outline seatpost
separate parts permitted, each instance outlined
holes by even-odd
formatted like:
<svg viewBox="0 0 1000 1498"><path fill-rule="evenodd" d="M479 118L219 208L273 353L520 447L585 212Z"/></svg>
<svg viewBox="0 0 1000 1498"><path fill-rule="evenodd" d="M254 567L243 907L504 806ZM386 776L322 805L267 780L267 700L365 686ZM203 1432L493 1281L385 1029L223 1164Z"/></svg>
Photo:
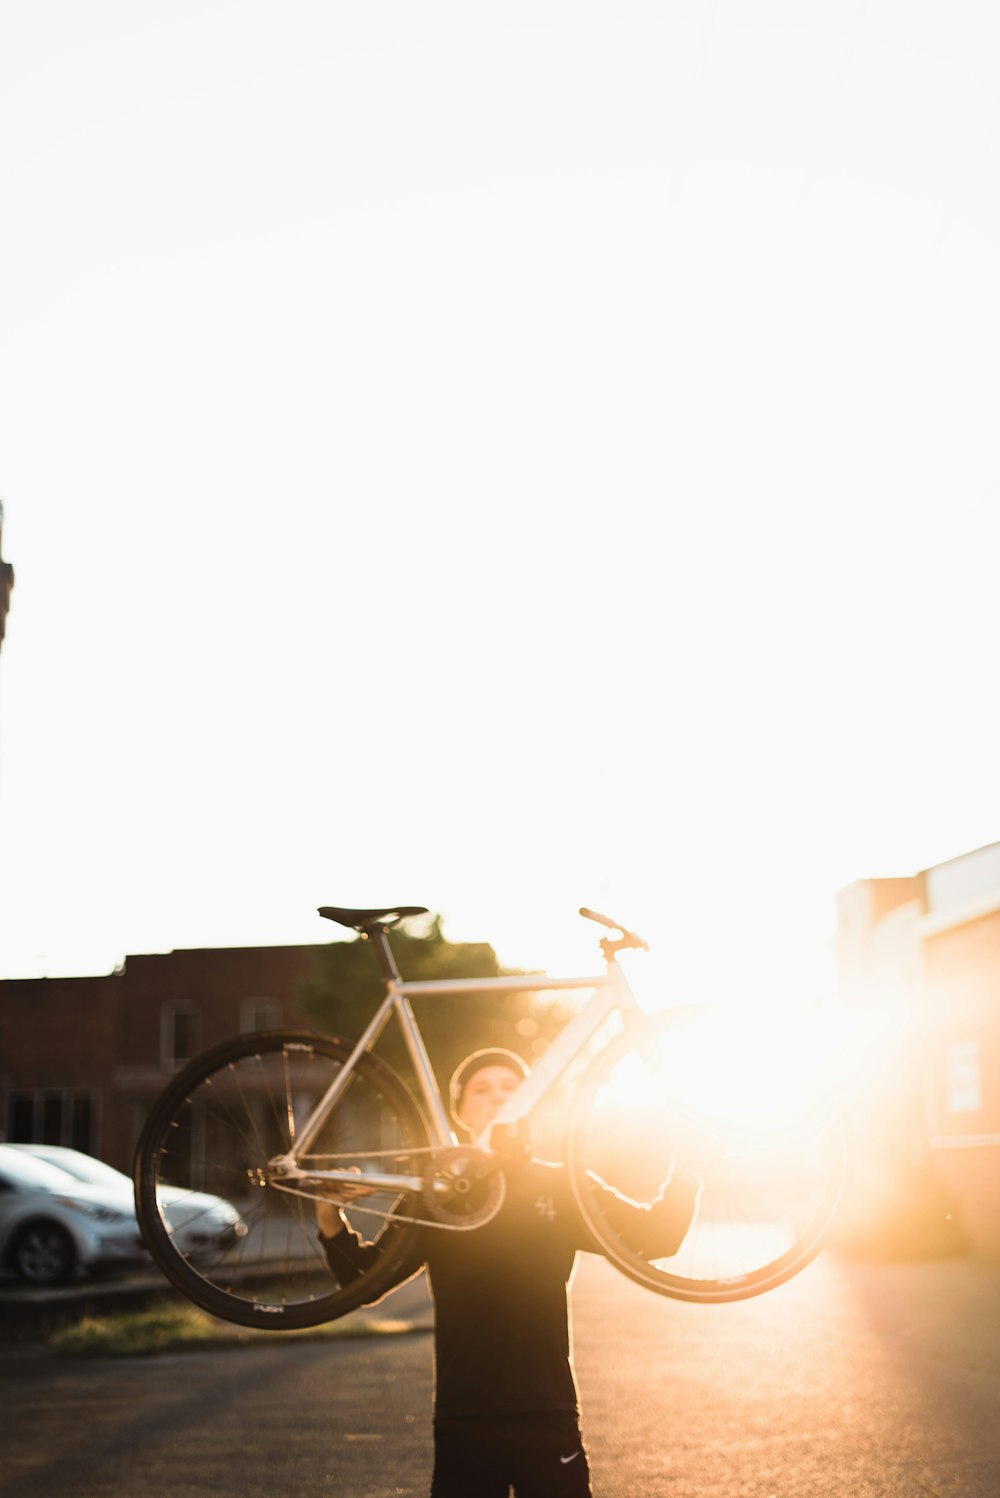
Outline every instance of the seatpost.
<svg viewBox="0 0 1000 1498"><path fill-rule="evenodd" d="M391 983L397 983L401 981L401 976L388 940L388 927L367 927L362 929L361 934L363 940L373 940L379 965L384 977Z"/></svg>

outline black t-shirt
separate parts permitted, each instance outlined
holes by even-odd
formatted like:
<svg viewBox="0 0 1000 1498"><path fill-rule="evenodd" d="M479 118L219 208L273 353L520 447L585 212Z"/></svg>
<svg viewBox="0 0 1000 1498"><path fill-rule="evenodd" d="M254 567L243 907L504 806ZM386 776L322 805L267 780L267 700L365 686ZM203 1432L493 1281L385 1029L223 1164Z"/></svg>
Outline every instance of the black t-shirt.
<svg viewBox="0 0 1000 1498"><path fill-rule="evenodd" d="M398 1284L426 1264L435 1304L436 1413L442 1417L578 1409L578 1396L571 1363L568 1287L578 1249L600 1250L576 1208L564 1167L532 1161L507 1167L505 1200L494 1218L480 1227L460 1231L421 1227L412 1257L399 1274ZM658 1214L658 1235L679 1244L692 1215L698 1187L677 1180L653 1209L616 1199L644 1239ZM332 1270L342 1284L364 1271L378 1247L363 1244L351 1230L322 1241Z"/></svg>

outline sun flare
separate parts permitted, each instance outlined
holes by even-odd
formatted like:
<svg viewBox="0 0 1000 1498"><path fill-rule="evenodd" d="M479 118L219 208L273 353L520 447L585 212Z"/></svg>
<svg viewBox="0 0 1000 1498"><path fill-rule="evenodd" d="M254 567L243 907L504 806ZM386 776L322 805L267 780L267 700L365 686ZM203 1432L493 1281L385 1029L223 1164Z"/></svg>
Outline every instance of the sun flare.
<svg viewBox="0 0 1000 1498"><path fill-rule="evenodd" d="M743 1129L756 1135L772 1132L787 1132L842 1109L850 1099L879 1026L878 1019L832 1008L795 1014L780 1010L767 1014L708 1007L679 1012L675 1022L660 1030L645 1053L629 1053L608 1079L603 1105L630 1110L669 1112L693 1127Z"/></svg>

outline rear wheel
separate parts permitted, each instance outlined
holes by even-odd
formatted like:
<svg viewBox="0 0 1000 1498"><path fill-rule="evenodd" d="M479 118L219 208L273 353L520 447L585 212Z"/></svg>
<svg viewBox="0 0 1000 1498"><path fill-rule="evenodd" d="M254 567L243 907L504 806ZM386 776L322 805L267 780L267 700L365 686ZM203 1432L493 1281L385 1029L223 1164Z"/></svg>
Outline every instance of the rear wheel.
<svg viewBox="0 0 1000 1498"><path fill-rule="evenodd" d="M191 1062L157 1099L139 1142L135 1172L137 1212L147 1247L166 1276L193 1301L214 1314L242 1325L272 1329L305 1327L331 1320L380 1295L393 1281L412 1241L414 1227L397 1219L411 1216L409 1199L386 1193L358 1198L343 1211L362 1239L378 1239L380 1252L365 1273L339 1284L329 1269L318 1236L314 1189L301 1182L286 1187L268 1176L268 1161L291 1150L299 1130L353 1051L352 1043L304 1032L271 1032L248 1036L220 1046ZM380 1060L366 1053L355 1064L353 1075L302 1166L419 1175L426 1161L426 1131L413 1098L397 1075Z"/></svg>
<svg viewBox="0 0 1000 1498"><path fill-rule="evenodd" d="M658 1293L693 1302L726 1302L753 1296L783 1283L808 1264L823 1245L842 1190L846 1166L846 1137L820 1087L807 1074L807 1061L785 1031L768 1035L762 1028L706 1007L670 1011L634 1028L601 1054L583 1082L575 1106L569 1149L570 1176L580 1210L605 1254L625 1274ZM649 1242L642 1252L631 1246L619 1212L608 1215L609 1196L600 1182L638 1203L651 1203L675 1170L701 1182L700 1200L682 1242L665 1253Z"/></svg>

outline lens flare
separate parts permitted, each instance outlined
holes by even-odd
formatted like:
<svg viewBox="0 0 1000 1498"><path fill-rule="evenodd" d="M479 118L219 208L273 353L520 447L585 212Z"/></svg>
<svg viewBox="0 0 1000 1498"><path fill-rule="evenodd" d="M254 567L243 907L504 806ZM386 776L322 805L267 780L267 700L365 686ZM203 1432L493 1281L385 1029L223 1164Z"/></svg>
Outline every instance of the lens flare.
<svg viewBox="0 0 1000 1498"><path fill-rule="evenodd" d="M660 1030L643 1053L631 1053L606 1081L607 1096L599 1106L672 1112L693 1126L743 1128L753 1134L793 1130L805 1120L843 1106L862 1073L877 1019L832 1009L793 1013L784 1010L748 1015L745 1010L706 1006L678 1012L676 1022Z"/></svg>

